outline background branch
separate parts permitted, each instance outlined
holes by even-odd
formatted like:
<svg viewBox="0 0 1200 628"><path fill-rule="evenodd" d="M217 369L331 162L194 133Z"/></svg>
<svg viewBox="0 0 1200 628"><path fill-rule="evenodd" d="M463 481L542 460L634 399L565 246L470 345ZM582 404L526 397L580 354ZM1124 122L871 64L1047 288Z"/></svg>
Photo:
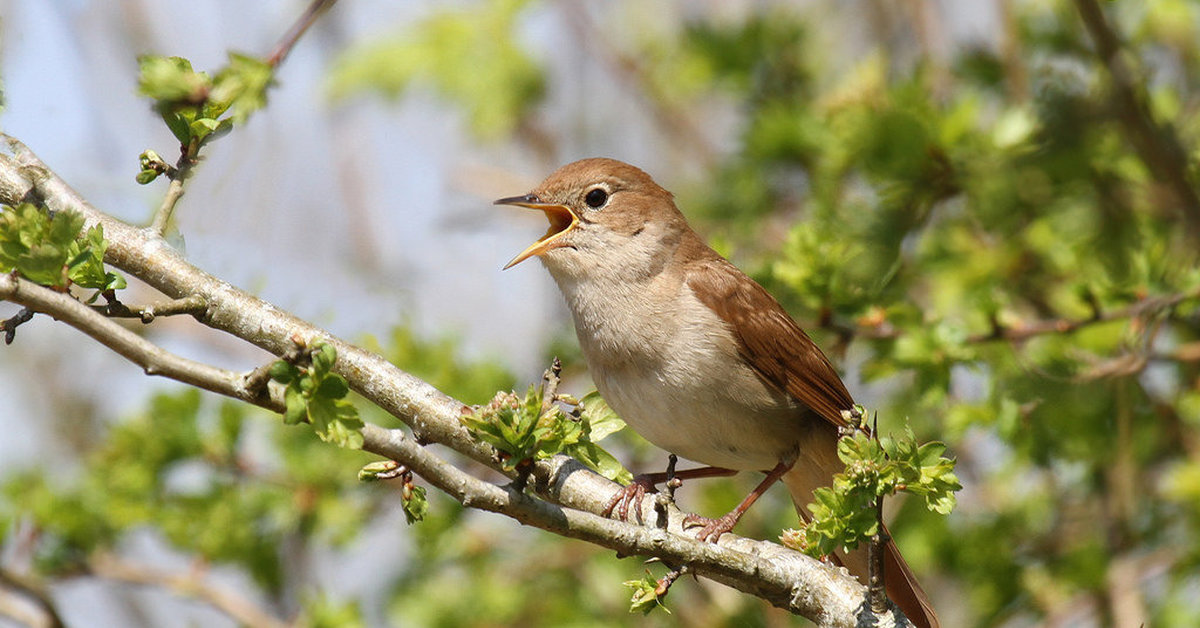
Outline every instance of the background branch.
<svg viewBox="0 0 1200 628"><path fill-rule="evenodd" d="M89 560L88 567L91 575L118 582L150 587L164 588L178 595L203 601L243 625L261 628L285 628L292 625L277 618L236 593L213 585L205 581L202 573L181 574L152 568L120 560L110 555L100 555Z"/></svg>
<svg viewBox="0 0 1200 628"><path fill-rule="evenodd" d="M1156 122L1149 108L1144 90L1135 77L1139 75L1131 65L1132 59L1122 48L1118 35L1109 24L1097 0L1074 0L1082 21L1096 47L1096 53L1112 80L1112 100L1119 122L1131 144L1154 178L1169 189L1182 216L1192 239L1200 242L1200 198L1187 172L1188 162L1187 154L1170 125Z"/></svg>

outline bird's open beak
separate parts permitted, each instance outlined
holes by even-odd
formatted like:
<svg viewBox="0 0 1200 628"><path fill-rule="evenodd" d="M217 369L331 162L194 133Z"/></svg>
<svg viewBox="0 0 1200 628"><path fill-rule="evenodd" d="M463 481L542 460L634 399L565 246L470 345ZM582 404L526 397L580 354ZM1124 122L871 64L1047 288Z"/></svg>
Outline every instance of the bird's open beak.
<svg viewBox="0 0 1200 628"><path fill-rule="evenodd" d="M520 196L504 198L494 201L494 205L510 205L543 211L551 224L546 233L505 265L503 269L507 269L532 256L543 254L547 251L562 245L559 241L561 237L575 227L578 222L578 218L567 206L559 204L545 203L532 194Z"/></svg>

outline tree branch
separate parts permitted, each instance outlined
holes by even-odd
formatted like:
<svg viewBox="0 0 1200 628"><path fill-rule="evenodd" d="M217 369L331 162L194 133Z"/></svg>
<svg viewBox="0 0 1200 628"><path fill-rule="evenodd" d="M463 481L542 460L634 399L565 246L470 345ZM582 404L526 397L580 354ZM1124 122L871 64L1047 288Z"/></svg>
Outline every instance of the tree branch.
<svg viewBox="0 0 1200 628"><path fill-rule="evenodd" d="M308 30L322 13L332 7L338 0L313 0L306 10L281 39L267 58L267 62L272 68L276 67L285 59L301 36Z"/></svg>
<svg viewBox="0 0 1200 628"><path fill-rule="evenodd" d="M1090 316L1082 318L1054 318L1021 323L1017 325L1004 325L994 320L992 330L969 335L964 342L968 344L978 344L995 341L1020 343L1042 335L1071 333L1092 325L1137 317L1174 307L1186 301L1200 299L1200 287L1182 292L1149 297L1120 308L1109 310L1098 310ZM847 323L828 318L811 325L812 328L826 329L846 339L861 338L872 340L886 340L900 337L900 331L883 320L880 324L859 324ZM1187 360L1186 356L1180 359Z"/></svg>
<svg viewBox="0 0 1200 628"><path fill-rule="evenodd" d="M184 314L201 314L207 308L207 304L202 298L193 296L170 300L143 306L129 306L117 300L112 292L105 292L105 296L109 301L106 305L98 306L91 306L91 308L107 317L116 318L138 318L144 323L149 324L156 318L160 316L170 316Z"/></svg>
<svg viewBox="0 0 1200 628"><path fill-rule="evenodd" d="M9 274L0 276L0 299L20 304L35 312L45 313L83 332L128 360L142 367L146 374L166 377L200 388L260 405L262 401L244 385L244 379L236 373L171 354L139 335L125 328L67 294L55 291L24 279Z"/></svg>
<svg viewBox="0 0 1200 628"><path fill-rule="evenodd" d="M1200 197L1188 173L1188 160L1186 152L1170 125L1156 123L1149 108L1144 90L1138 81L1132 59L1122 51L1121 43L1096 0L1074 0L1086 30L1094 42L1096 53L1112 80L1113 105L1126 136L1154 178L1169 189L1182 216L1192 240L1200 240Z"/></svg>
<svg viewBox="0 0 1200 628"><path fill-rule="evenodd" d="M65 625L51 597L41 584L5 569L0 569L0 615L6 615L26 625L49 628L61 628ZM23 600L40 611L35 616L16 600ZM11 595L2 595L6 589Z"/></svg>
<svg viewBox="0 0 1200 628"><path fill-rule="evenodd" d="M339 356L334 369L345 377L353 389L412 428L413 438L398 430L368 424L363 430L365 450L401 462L466 506L503 514L523 523L613 549L623 555L656 556L800 614L826 626L855 626L865 607L865 589L849 575L777 544L724 535L718 545L703 543L682 532L682 512L670 509L668 530L656 529L653 504L646 503L643 517L652 527L642 527L593 515L603 509L618 486L562 456L534 464L532 488L549 502L475 478L434 454L421 444L434 441L496 469L495 450L473 439L458 420L467 406L384 360L192 266L151 230L132 227L95 209L55 175L24 144L0 134L10 153L0 155L0 203L34 199L57 211L80 211L89 226L101 224L110 243L105 260L174 299L201 298L209 307L195 317L205 325L243 339L278 356L293 348L293 336L308 341L319 338L333 345ZM205 389L279 411L279 401L255 395L243 375L174 356L70 297L12 277L0 282L0 296L48 313L78 328L151 373L174 378ZM893 615L887 615L877 626L893 625Z"/></svg>
<svg viewBox="0 0 1200 628"><path fill-rule="evenodd" d="M143 586L167 589L178 595L203 601L242 625L266 628L287 628L290 624L275 617L234 592L215 586L205 581L198 572L184 575L122 561L111 555L100 555L89 559L88 564L89 574L105 579Z"/></svg>

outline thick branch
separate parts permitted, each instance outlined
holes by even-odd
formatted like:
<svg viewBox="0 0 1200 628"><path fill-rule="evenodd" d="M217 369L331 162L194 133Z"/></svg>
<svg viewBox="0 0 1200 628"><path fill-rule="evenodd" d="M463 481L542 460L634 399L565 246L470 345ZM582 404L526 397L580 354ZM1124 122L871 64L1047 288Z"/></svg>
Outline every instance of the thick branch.
<svg viewBox="0 0 1200 628"><path fill-rule="evenodd" d="M525 524L604 546L623 555L654 555L767 600L780 607L839 626L839 618L852 618L861 598L861 587L824 565L776 545L725 535L720 546L698 541L682 530L682 513L672 508L666 529L659 529L651 505L642 516L654 527L635 526L590 514L603 508L616 486L565 457L538 464L534 472L538 491L562 505L551 504L506 487L499 487L463 472L401 432L369 425L363 430L366 450L401 462L464 505L509 516ZM248 389L246 377L234 372L204 365L163 350L69 296L9 275L0 279L0 298L18 302L69 324L150 372L280 412L284 408L280 400L254 396ZM96 569L98 575L136 581L126 570ZM185 585L157 579L173 589L195 587L190 578Z"/></svg>

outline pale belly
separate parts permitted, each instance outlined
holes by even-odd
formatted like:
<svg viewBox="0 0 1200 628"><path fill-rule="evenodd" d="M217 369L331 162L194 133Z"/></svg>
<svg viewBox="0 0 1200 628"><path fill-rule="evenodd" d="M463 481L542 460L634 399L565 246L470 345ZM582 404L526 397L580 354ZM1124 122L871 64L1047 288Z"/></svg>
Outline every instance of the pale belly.
<svg viewBox="0 0 1200 628"><path fill-rule="evenodd" d="M739 470L769 470L782 461L793 461L812 419L789 398L768 388L748 368L738 372L709 366L689 365L642 370L629 367L608 368L592 373L597 387L613 409L639 434L662 449L702 464Z"/></svg>

